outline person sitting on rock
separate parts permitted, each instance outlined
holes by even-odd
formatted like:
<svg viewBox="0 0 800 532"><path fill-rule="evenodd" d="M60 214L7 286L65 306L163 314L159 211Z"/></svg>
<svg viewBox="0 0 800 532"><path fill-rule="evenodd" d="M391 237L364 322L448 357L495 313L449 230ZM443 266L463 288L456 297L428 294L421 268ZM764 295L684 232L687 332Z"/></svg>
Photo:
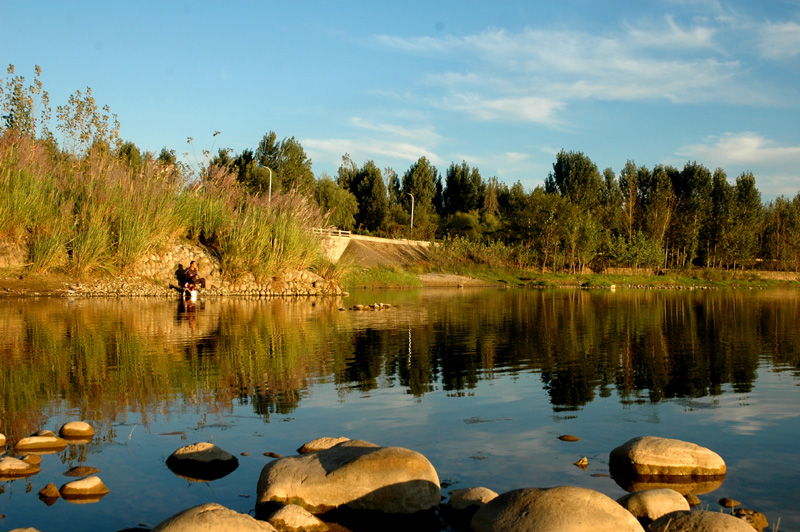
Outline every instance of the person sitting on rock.
<svg viewBox="0 0 800 532"><path fill-rule="evenodd" d="M206 286L206 282L205 278L200 278L196 263L193 259L190 264L189 268L184 272L185 277L185 281L184 289L190 291L195 290L197 285L204 289Z"/></svg>

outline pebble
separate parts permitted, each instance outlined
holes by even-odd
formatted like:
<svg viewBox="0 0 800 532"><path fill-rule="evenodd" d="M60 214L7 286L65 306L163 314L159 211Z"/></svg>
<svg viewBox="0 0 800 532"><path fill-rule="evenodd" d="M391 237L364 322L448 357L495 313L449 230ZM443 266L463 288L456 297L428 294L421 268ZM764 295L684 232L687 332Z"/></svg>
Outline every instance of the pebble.
<svg viewBox="0 0 800 532"><path fill-rule="evenodd" d="M717 501L720 505L726 508L733 508L736 506L740 506L741 502L737 501L737 500L725 497L722 498Z"/></svg>
<svg viewBox="0 0 800 532"><path fill-rule="evenodd" d="M573 442L580 441L580 438L577 437L573 435L562 435L557 438L562 441Z"/></svg>

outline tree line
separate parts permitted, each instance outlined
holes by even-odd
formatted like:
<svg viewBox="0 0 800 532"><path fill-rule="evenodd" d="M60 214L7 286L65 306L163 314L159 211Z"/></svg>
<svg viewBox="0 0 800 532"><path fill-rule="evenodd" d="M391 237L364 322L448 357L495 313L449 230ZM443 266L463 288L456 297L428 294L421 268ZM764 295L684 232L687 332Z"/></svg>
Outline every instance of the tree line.
<svg viewBox="0 0 800 532"><path fill-rule="evenodd" d="M369 160L359 164L345 153L335 176L313 174L311 160L296 137L278 138L274 131L268 131L255 147L236 154L231 149L203 150L203 160L194 166L180 162L174 150L164 149L157 155L141 151L134 143L120 139L118 121L106 106L99 109L88 87L85 92L77 91L64 106L57 107L58 128L65 136L62 151L78 157L93 150L104 150L124 161L135 173L153 162L174 166L193 183L224 172L232 176L245 193L257 198L288 191L312 199L327 216L328 225L361 233L420 239L462 239L477 243L504 243L526 257L524 262L543 270L576 272L599 271L611 266L654 270L699 267L735 270L747 267L800 270L800 194L763 203L752 172L744 172L731 181L721 167L712 171L694 160L680 168L660 164L650 168L628 160L618 174L609 167L602 171L583 152L560 150L543 184L527 191L519 181L510 186L496 177L484 178L474 165L452 162L442 174L427 157L421 157L400 175ZM56 140L48 128L50 118L49 99L40 82L38 65L34 82L28 87L10 64L5 86L0 88L3 105L3 128L35 136L57 149Z"/></svg>

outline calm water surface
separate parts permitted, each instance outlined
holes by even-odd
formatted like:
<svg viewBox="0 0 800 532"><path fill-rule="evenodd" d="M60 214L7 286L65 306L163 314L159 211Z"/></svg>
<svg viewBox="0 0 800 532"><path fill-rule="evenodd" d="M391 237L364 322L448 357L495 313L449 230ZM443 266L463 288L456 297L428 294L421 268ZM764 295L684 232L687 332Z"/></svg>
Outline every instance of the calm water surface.
<svg viewBox="0 0 800 532"><path fill-rule="evenodd" d="M457 488L483 485L496 491L570 484L596 489L616 499L626 492L608 475L608 453L636 435L653 435L692 441L718 452L728 464L728 476L717 490L700 496L703 505L717 511L719 497L732 497L766 514L772 525L780 517L780 531L800 530L800 292L783 290L692 291L432 290L353 294L344 300L207 300L191 308L161 300L48 300L0 301L0 429L12 442L42 428L57 431L63 422L79 419L91 422L98 431L93 443L44 457L40 474L24 479L0 482L0 531L30 525L43 531L108 530L154 525L179 510L212 501L244 513L254 509L256 483L268 451L290 456L302 443L321 436L344 436L413 449L427 456L439 472L445 495ZM173 474L164 462L177 447L209 440L239 457L240 467L226 478L207 483L190 482ZM50 507L38 499L38 491L50 481L60 486L71 479L62 474L73 465L95 466L111 493L97 503L76 505L60 499ZM338 311L338 307L377 301L402 306L377 313ZM585 471L571 464L585 455L590 463ZM582 439L570 444L556 438L566 433Z"/></svg>

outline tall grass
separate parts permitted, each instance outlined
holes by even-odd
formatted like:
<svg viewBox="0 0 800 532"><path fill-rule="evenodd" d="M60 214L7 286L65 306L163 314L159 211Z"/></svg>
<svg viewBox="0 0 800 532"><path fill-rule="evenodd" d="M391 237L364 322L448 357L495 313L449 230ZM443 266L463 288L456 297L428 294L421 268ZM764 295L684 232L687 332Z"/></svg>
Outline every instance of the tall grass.
<svg viewBox="0 0 800 532"><path fill-rule="evenodd" d="M487 266L491 268L510 268L524 270L533 268L537 261L535 254L531 249L521 245L510 245L497 241L485 243L471 240L461 237L457 237L444 240L437 245L431 247L431 258L434 263L445 268L452 268L460 265L475 264Z"/></svg>
<svg viewBox="0 0 800 532"><path fill-rule="evenodd" d="M78 275L100 271L117 272L122 271L175 238L186 238L209 247L219 257L224 275L235 278L249 272L262 279L288 269L306 269L321 260L319 241L312 233L312 227L323 224L324 218L314 204L296 193L276 194L271 198L248 195L226 169L209 168L202 180L189 183L172 167L166 167L151 160L136 170L107 151L96 150L79 159L54 152L49 145L7 130L0 138L0 218L0 236L27 245L31 267L41 271L64 270Z"/></svg>

